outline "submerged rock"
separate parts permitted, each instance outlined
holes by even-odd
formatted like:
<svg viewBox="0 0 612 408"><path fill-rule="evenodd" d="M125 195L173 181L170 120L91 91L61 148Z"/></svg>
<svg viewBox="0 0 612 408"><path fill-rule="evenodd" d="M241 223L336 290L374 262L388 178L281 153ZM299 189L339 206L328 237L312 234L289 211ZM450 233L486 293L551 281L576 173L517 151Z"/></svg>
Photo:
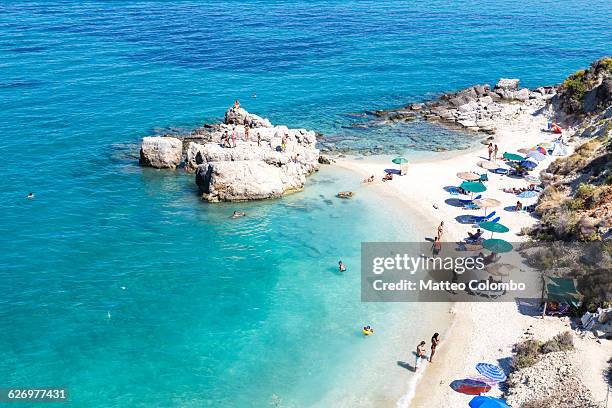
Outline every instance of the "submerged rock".
<svg viewBox="0 0 612 408"><path fill-rule="evenodd" d="M142 142L140 152L139 165L157 168L176 168L180 163L182 159L182 143L180 139L169 137L145 137Z"/></svg>

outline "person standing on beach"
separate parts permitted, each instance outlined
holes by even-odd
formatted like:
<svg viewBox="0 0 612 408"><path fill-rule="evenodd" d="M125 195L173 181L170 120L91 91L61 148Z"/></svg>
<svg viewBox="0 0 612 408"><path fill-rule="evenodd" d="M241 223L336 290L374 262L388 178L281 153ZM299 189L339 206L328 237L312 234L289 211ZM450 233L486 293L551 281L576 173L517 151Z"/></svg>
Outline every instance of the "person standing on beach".
<svg viewBox="0 0 612 408"><path fill-rule="evenodd" d="M431 352L429 360L430 364L431 363L436 350L436 348L440 341L439 337L439 333L435 332L431 339Z"/></svg>
<svg viewBox="0 0 612 408"><path fill-rule="evenodd" d="M439 238L437 237L435 237L432 247L432 253L434 257L438 256L441 250L441 243Z"/></svg>
<svg viewBox="0 0 612 408"><path fill-rule="evenodd" d="M257 132L257 145L260 146L261 138L261 136L259 132Z"/></svg>
<svg viewBox="0 0 612 408"><path fill-rule="evenodd" d="M244 127L245 131L244 141L247 142L248 142L249 136L249 128L246 124Z"/></svg>
<svg viewBox="0 0 612 408"><path fill-rule="evenodd" d="M493 157L494 161L496 161L498 156L498 146L496 143L494 146L494 152Z"/></svg>
<svg viewBox="0 0 612 408"><path fill-rule="evenodd" d="M437 230L437 237L438 241L442 241L441 240L444 230L444 222L442 221L439 226Z"/></svg>
<svg viewBox="0 0 612 408"><path fill-rule="evenodd" d="M425 352L425 347L426 343L425 341L421 341L417 347L416 350L416 354L415 371L417 371L420 365L420 363L422 359L426 359Z"/></svg>
<svg viewBox="0 0 612 408"><path fill-rule="evenodd" d="M488 159L490 162L493 154L494 148L492 143L489 143L488 148Z"/></svg>

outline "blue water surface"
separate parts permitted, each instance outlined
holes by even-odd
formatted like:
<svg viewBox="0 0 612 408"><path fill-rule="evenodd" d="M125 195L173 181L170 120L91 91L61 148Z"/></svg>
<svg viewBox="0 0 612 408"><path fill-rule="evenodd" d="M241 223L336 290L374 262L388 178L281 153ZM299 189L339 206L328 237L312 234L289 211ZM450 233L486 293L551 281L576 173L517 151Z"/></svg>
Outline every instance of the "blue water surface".
<svg viewBox="0 0 612 408"><path fill-rule="evenodd" d="M362 304L359 300L359 244L364 240L420 239L411 229L411 215L382 207L378 199L364 194L349 202L333 198L336 191L358 187L358 176L330 168L310 178L306 192L264 203L207 205L199 200L192 176L137 167L137 144L141 136L171 129L187 129L219 118L236 97L250 111L269 117L273 122L316 130L349 143L419 148L437 137L451 147L464 143L459 136L419 122L398 128L395 140L379 130L348 130L355 112L400 106L474 83L492 82L501 77L519 77L527 87L554 83L612 50L612 12L608 1L327 1L22 1L0 1L0 151L2 155L0 230L0 386L68 386L72 407L223 406L317 405L321 395L336 387L350 387L337 380L373 347L384 347L384 335L366 345L357 330L364 321L384 324L394 306ZM349 264L349 273L341 276L334 269L339 257ZM245 219L228 219L235 208L248 212ZM36 194L34 201L24 198L30 190Z"/></svg>

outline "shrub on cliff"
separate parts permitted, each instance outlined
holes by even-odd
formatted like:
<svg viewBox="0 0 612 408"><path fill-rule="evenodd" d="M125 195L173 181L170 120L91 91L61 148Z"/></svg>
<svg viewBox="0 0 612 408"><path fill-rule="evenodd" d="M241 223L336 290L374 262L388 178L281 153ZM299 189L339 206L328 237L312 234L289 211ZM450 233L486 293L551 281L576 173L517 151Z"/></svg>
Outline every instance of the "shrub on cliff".
<svg viewBox="0 0 612 408"><path fill-rule="evenodd" d="M588 69L578 71L568 77L559 88L558 96L559 106L563 111L569 114L573 114L594 113L606 107L612 96L612 84L609 82L612 77L612 58L605 57L599 60L594 61Z"/></svg>
<svg viewBox="0 0 612 408"><path fill-rule="evenodd" d="M539 350L541 345L539 341L533 340L527 340L523 342L517 343L514 347L515 355L512 360L512 366L513 370L519 370L523 368L529 367L533 365L538 361L539 355Z"/></svg>

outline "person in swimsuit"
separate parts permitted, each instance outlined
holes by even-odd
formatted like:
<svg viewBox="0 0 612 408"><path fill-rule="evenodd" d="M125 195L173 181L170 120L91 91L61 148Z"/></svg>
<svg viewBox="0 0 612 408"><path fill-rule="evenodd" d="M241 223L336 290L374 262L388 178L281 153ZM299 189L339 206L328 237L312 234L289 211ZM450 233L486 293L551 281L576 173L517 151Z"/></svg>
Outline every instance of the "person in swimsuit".
<svg viewBox="0 0 612 408"><path fill-rule="evenodd" d="M346 271L346 267L341 260L338 263L339 267L339 271L341 272L345 272Z"/></svg>
<svg viewBox="0 0 612 408"><path fill-rule="evenodd" d="M444 225L443 221L442 221L439 226L437 230L437 239L440 240L441 240L442 236L444 232Z"/></svg>
<svg viewBox="0 0 612 408"><path fill-rule="evenodd" d="M436 350L436 348L440 341L439 337L439 333L435 332L431 339L431 352L429 360L431 363Z"/></svg>
<svg viewBox="0 0 612 408"><path fill-rule="evenodd" d="M488 148L488 159L490 162L493 154L494 148L492 143L489 143Z"/></svg>
<svg viewBox="0 0 612 408"><path fill-rule="evenodd" d="M494 146L494 152L493 157L494 161L496 161L498 154L498 146L496 143Z"/></svg>
<svg viewBox="0 0 612 408"><path fill-rule="evenodd" d="M439 254L441 250L441 243L438 237L437 236L434 240L432 247L432 252L434 257L439 255Z"/></svg>
<svg viewBox="0 0 612 408"><path fill-rule="evenodd" d="M426 359L425 352L425 347L426 343L425 341L421 341L417 347L416 350L416 356L415 371L419 368L421 360Z"/></svg>

